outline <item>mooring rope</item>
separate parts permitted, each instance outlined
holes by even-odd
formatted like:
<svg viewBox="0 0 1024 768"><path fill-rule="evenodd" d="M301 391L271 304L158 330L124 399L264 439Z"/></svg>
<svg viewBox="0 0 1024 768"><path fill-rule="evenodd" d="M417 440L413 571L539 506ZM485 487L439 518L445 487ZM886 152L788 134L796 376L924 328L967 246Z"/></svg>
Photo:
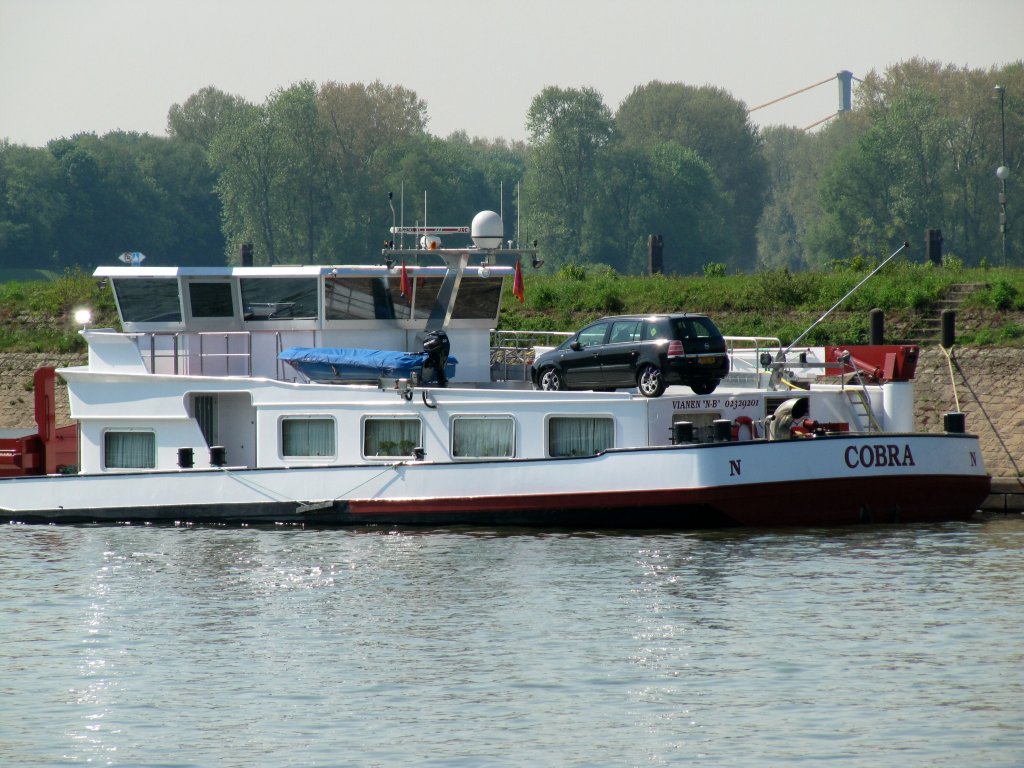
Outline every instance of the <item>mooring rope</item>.
<svg viewBox="0 0 1024 768"><path fill-rule="evenodd" d="M958 413L961 411L956 384L951 353L952 347L948 350L945 346L940 345L947 359L954 397L955 406Z"/></svg>
<svg viewBox="0 0 1024 768"><path fill-rule="evenodd" d="M347 496L357 489L370 482L390 470L396 469L400 466L404 465L405 462L398 462L388 465L378 473L338 495L332 501L337 501L343 496Z"/></svg>
<svg viewBox="0 0 1024 768"><path fill-rule="evenodd" d="M243 477L225 467L221 467L221 471L228 475L237 482L263 494L269 498L281 501L302 505L306 503L301 500L292 498L276 491L251 479ZM337 501L389 471L404 465L406 462L396 462L385 465L381 471L334 497L331 502Z"/></svg>

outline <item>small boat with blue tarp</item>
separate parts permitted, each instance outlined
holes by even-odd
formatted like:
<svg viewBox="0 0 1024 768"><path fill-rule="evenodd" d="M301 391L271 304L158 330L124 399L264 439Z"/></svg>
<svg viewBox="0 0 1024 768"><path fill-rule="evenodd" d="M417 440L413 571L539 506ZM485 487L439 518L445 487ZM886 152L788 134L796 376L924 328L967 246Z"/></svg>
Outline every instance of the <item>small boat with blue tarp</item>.
<svg viewBox="0 0 1024 768"><path fill-rule="evenodd" d="M429 352L414 353L386 350L351 348L323 348L291 347L278 354L278 359L288 364L311 381L322 383L375 383L383 377L408 379L416 377L422 385L438 381L436 370L431 364ZM457 358L448 356L443 374L449 379L456 375Z"/></svg>

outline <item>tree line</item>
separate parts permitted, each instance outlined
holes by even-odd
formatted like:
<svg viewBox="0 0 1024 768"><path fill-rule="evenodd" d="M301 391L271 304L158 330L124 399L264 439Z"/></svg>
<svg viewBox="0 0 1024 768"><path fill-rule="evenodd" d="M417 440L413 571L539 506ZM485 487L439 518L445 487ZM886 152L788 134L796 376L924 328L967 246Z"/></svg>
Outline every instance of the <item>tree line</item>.
<svg viewBox="0 0 1024 768"><path fill-rule="evenodd" d="M648 235L663 236L665 271L684 275L710 271L800 270L875 261L906 239L920 247L926 228L942 229L946 256L968 265L998 265L1002 252L996 166L1008 166L1006 248L1010 265L1024 265L1024 191L1017 193L1024 159L1024 62L982 71L916 59L868 75L857 85L855 110L838 115L814 133L784 126L760 130L750 120L746 105L720 88L653 81L635 88L613 112L595 89L547 87L534 97L525 118L526 142L471 138L462 131L443 138L429 134L427 105L409 88L379 83L299 83L277 90L259 105L209 86L169 109L167 137L121 132L56 139L41 149L0 142L0 267L91 268L129 250L146 253L150 264L206 265L237 261L241 244L252 243L257 264L375 262L392 223L467 224L478 210L503 208L507 236L537 242L548 271L573 263L604 265L622 274L646 271Z"/></svg>

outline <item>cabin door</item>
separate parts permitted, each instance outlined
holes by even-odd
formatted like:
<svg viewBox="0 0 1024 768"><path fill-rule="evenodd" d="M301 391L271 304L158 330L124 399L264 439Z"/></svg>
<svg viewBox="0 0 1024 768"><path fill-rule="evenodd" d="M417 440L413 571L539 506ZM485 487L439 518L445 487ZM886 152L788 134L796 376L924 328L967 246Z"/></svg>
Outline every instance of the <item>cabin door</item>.
<svg viewBox="0 0 1024 768"><path fill-rule="evenodd" d="M255 466L256 450L255 410L249 393L232 392L228 393L207 393L191 395L191 411L199 426L208 447L219 445L225 448L226 459L229 466Z"/></svg>

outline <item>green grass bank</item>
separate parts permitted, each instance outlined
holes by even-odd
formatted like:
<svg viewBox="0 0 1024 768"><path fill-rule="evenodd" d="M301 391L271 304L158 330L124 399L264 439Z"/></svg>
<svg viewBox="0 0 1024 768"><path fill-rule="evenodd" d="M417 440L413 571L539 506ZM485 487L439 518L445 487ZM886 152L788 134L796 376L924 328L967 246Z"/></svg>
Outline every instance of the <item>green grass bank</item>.
<svg viewBox="0 0 1024 768"><path fill-rule="evenodd" d="M525 303L512 296L510 280L503 298L500 327L507 330L573 330L595 318L608 314L689 311L709 313L727 335L774 336L788 344L868 275L872 266L842 265L828 272L765 271L750 275L723 275L710 270L705 276L625 276L606 269L569 265L552 276L524 271ZM897 342L914 338L923 318L934 317L949 304L949 296L958 296L957 344L977 346L1024 346L1024 269L939 267L904 262L888 265L839 306L838 310L806 336L805 344L867 343L871 308L884 310L886 341ZM26 270L0 273L0 352L68 352L85 351L73 319L75 309L88 306L93 312L95 327L118 325L111 291L80 269L53 275Z"/></svg>

